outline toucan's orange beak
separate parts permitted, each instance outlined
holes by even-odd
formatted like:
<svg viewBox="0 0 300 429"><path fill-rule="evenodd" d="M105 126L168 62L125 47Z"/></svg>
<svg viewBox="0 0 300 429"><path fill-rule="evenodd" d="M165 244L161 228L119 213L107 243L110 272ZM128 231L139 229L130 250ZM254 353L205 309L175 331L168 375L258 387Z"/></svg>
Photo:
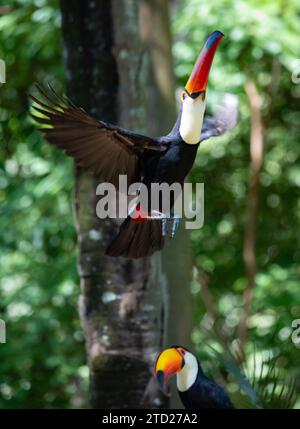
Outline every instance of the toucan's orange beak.
<svg viewBox="0 0 300 429"><path fill-rule="evenodd" d="M199 93L206 90L210 69L212 64L215 53L219 43L224 35L219 31L213 31L208 38L201 52L195 65L191 75L185 87L186 90L191 97L199 95Z"/></svg>
<svg viewBox="0 0 300 429"><path fill-rule="evenodd" d="M171 376L182 369L184 362L183 358L179 352L174 348L168 348L161 352L158 357L155 366L155 374L158 381L162 389L164 390L166 384Z"/></svg>

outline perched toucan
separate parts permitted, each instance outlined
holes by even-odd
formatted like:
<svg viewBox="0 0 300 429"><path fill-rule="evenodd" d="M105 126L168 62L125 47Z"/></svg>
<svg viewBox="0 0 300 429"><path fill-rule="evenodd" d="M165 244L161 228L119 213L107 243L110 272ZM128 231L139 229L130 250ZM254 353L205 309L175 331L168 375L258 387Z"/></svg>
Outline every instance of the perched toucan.
<svg viewBox="0 0 300 429"><path fill-rule="evenodd" d="M155 375L162 389L165 390L166 384L172 375L176 373L177 379L177 389L182 402L185 408L190 409L233 409L234 407L224 389L207 377L205 376L197 359L189 350L181 346L173 346L162 351L157 358L155 366Z"/></svg>
<svg viewBox="0 0 300 429"><path fill-rule="evenodd" d="M175 182L182 184L193 165L200 142L210 137L222 134L227 129L232 127L232 120L227 117L209 117L204 119L206 89L210 69L218 44L224 35L219 31L214 31L208 38L185 87L181 94L181 108L176 122L170 133L166 136L154 138L135 133L93 118L81 108L76 107L69 99L57 95L50 85L50 89L54 98L48 95L43 89L38 88L45 101L30 96L38 106L34 105L34 109L45 117L32 115L37 122L48 126L41 129L48 142L62 149L76 160L77 164L94 173L96 177L106 182L110 182L118 188L119 175L127 175L128 185L135 182L142 182L149 188L152 183L166 183L170 185ZM160 207L149 207L142 219L133 219L130 215L122 224L118 235L107 250L107 255L134 258L150 256L156 251L162 249L166 232L163 220L165 216ZM139 206L139 212L143 213L143 208ZM176 224L172 232L174 236Z"/></svg>

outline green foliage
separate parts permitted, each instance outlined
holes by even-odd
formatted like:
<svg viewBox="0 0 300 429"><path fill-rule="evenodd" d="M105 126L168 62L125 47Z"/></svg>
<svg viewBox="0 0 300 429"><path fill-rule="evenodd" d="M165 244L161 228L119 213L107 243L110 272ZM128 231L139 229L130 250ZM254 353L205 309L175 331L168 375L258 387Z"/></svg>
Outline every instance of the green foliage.
<svg viewBox="0 0 300 429"><path fill-rule="evenodd" d="M205 223L202 229L191 234L197 267L204 272L208 280L208 285L228 348L234 343L243 310L243 292L247 283L243 259L243 246L246 217L246 205L248 193L249 159L250 109L244 86L250 80L254 81L263 99L262 113L265 130L265 153L261 184L256 249L258 270L249 322L249 340L246 346L246 358L252 360L254 343L258 354L270 353L277 358L284 375L296 378L296 386L299 392L299 350L291 341L292 321L300 316L299 274L300 250L299 225L300 190L299 171L300 149L298 141L300 132L300 85L292 84L291 73L300 55L300 46L298 42L298 31L300 23L300 6L298 1L291 1L287 4L279 0L250 1L214 0L203 2L196 0L185 0L177 10L173 26L175 34L174 52L180 84L184 85L205 38L211 31L218 29L225 33L215 59L210 77L207 98L210 108L221 101L224 91L238 95L240 106L240 121L236 129L221 138L213 139L201 146L192 175L192 180L205 183ZM202 360L208 358L204 343L203 326L211 330L212 320L202 301L203 285L196 279L192 288L198 303L195 329L193 339ZM208 344L220 347L219 340L211 338Z"/></svg>
<svg viewBox="0 0 300 429"><path fill-rule="evenodd" d="M241 118L238 127L222 138L212 139L201 146L191 180L206 183L204 228L191 234L197 268L206 274L218 318L215 324L202 301L203 286L196 278L192 286L197 308L193 340L200 359L218 382L223 380L234 400L241 402L240 389L250 394L251 384L240 377L240 372L221 359L219 369L210 347L223 352L236 346L237 329L243 310L242 294L247 283L242 255L248 187L250 111L243 85L250 79L254 80L263 98L263 114L266 150L261 185L257 245L258 272L249 326L249 338L246 348L246 368L253 368L254 355L266 366L261 379L259 370L247 375L256 382L255 393L259 398L273 376L269 355L276 364L276 380L294 379L299 392L299 351L290 339L292 319L300 318L299 276L300 272L300 215L300 147L298 143L300 132L300 86L292 83L291 72L300 53L299 37L300 9L299 1L264 0L209 0L182 0L172 15L176 72L179 84L183 86L207 34L216 29L222 30L226 36L220 46L212 69L207 96L208 107L212 110L226 91L239 96ZM72 181L72 162L45 143L28 116L29 104L27 95L36 81L42 83L55 80L56 88L64 79L58 2L53 0L11 0L12 12L0 18L0 57L7 62L7 83L0 87L0 195L1 209L0 237L1 255L0 317L7 322L7 345L0 344L0 408L56 407L61 408L86 406L87 369L84 356L83 335L77 315L78 277L76 270L76 245L71 203ZM218 336L212 335L212 325L218 332Z"/></svg>
<svg viewBox="0 0 300 429"><path fill-rule="evenodd" d="M40 0L33 1L21 0L10 3L13 9L11 13L0 17L0 57L6 61L7 71L7 83L1 86L0 125L0 189L1 211L0 236L1 255L0 317L7 323L7 344L0 344L0 408L15 408L53 407L60 408L86 405L87 371L84 354L83 335L78 318L77 301L79 290L76 268L76 238L73 223L71 195L73 186L72 163L63 154L47 145L28 116L29 104L27 95L34 83L56 79L63 81L60 34L60 19L57 2Z"/></svg>
<svg viewBox="0 0 300 429"><path fill-rule="evenodd" d="M252 361L248 360L241 365L239 353L231 353L224 349L220 352L215 352L215 358L227 369L231 382L230 387L233 392L232 394L234 403L237 408L274 409L289 409L294 408L296 401L296 391L294 381L286 378L286 372L282 370L280 363L277 359L271 356L267 358L258 353L254 349L252 353ZM240 390L236 390L236 384Z"/></svg>

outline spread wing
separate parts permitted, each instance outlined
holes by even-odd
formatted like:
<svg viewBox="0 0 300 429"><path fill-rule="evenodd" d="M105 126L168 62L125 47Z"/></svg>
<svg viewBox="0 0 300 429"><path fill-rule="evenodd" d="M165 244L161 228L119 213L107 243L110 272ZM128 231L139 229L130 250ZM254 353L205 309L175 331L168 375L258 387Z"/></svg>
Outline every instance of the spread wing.
<svg viewBox="0 0 300 429"><path fill-rule="evenodd" d="M200 142L204 141L211 137L216 136L223 135L226 131L235 127L238 121L238 100L236 96L232 94L226 94L223 101L223 105L219 107L213 117L209 116L205 117L204 120L202 129L201 134Z"/></svg>
<svg viewBox="0 0 300 429"><path fill-rule="evenodd" d="M58 95L50 85L51 97L41 87L36 86L43 100L30 95L31 99L35 102L33 109L44 117L31 114L34 120L44 127L39 129L44 133L46 140L51 144L64 150L66 154L73 157L78 165L91 172L98 178L104 181L113 183L118 188L119 174L127 175L128 184L139 181L141 176L139 158L146 150L164 151L166 146L158 143L156 140L95 119L82 109L75 106L68 98Z"/></svg>

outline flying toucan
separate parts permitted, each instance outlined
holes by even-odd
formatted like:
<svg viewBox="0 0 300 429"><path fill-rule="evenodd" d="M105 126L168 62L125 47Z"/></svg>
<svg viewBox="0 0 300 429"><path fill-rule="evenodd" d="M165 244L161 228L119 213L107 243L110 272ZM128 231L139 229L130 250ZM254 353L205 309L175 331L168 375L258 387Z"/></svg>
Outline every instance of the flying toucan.
<svg viewBox="0 0 300 429"><path fill-rule="evenodd" d="M48 142L63 150L75 159L78 165L92 172L100 180L114 184L118 190L119 175L126 175L128 184L143 182L149 190L153 183L166 183L170 185L176 182L182 184L193 165L200 142L212 136L220 135L233 126L231 117L204 117L206 89L210 69L217 47L223 36L220 31L214 31L208 38L195 65L191 75L181 95L181 108L176 122L170 133L166 136L154 138L135 133L93 118L81 108L76 107L68 98L57 95L50 84L51 97L42 88L37 87L44 100L40 100L31 95L32 100L37 104L32 107L43 116L30 115L39 123L47 126L40 129L44 134ZM165 221L168 214L162 213L160 200L158 207L148 206L146 211L138 204L135 209L140 215L127 217L121 226L119 233L107 250L109 256L122 256L132 258L146 257L163 248L167 229ZM174 218L171 237L175 234L179 221Z"/></svg>
<svg viewBox="0 0 300 429"><path fill-rule="evenodd" d="M220 386L210 379L205 376L197 359L189 350L181 346L173 346L162 351L157 358L155 366L155 375L162 389L165 390L166 384L171 376L176 374L177 378L177 388L181 401L186 409L235 409L226 392Z"/></svg>

